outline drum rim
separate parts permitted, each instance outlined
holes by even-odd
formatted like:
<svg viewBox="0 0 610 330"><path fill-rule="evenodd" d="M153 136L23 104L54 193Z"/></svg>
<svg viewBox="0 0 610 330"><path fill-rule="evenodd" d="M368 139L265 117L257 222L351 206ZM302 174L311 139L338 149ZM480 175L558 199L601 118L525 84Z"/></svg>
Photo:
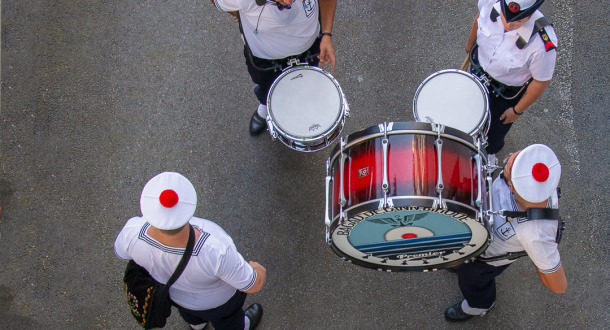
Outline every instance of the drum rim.
<svg viewBox="0 0 610 330"><path fill-rule="evenodd" d="M441 264L414 266L405 267L389 265L386 266L372 263L368 263L362 260L349 255L341 250L335 243L333 239L333 234L338 225L340 215L333 219L329 232L330 241L328 243L336 254L344 260L363 267L389 272L394 271L404 272L405 271L419 271L426 272L449 268L457 266L475 258L484 252L490 242L490 234L488 226L480 223L478 210L474 217L458 211L454 211L469 217L483 227L486 235L483 244L472 253L466 256ZM362 211L351 216L356 216L366 212L379 210L379 199L359 203L350 208L359 207L363 207ZM423 199L429 196L413 196L419 199ZM430 208L439 209L444 209L441 208L429 206ZM455 202L448 199L447 202ZM446 210L453 211L447 207ZM467 224L470 229L471 227Z"/></svg>
<svg viewBox="0 0 610 330"><path fill-rule="evenodd" d="M383 123L362 129L347 136L344 145L338 145L333 148L327 162L332 166L343 151L362 143L370 139L381 137L386 135L382 130ZM387 122L388 126L391 126L391 130L387 132L387 135L418 134L436 136L439 134L432 129L432 124L427 122ZM475 144L474 137L460 130L446 126L440 136L457 142L468 147L472 150L478 153L480 151ZM413 125L421 128L401 128L404 124ZM486 153L483 156L486 162L487 158ZM429 130L426 130L422 127L429 127ZM393 126L398 126L397 130ZM373 130L378 128L378 131Z"/></svg>
<svg viewBox="0 0 610 330"><path fill-rule="evenodd" d="M287 139L284 135L278 134L277 138L285 145L290 148L297 151L306 152L313 152L321 150L329 146L336 141L339 136L344 126L344 117L343 119L338 127L330 132L331 134L326 135L326 134L320 137L314 141L307 141L307 143L302 143L302 141L293 140Z"/></svg>
<svg viewBox="0 0 610 330"><path fill-rule="evenodd" d="M319 67L308 65L297 65L297 66L290 68L283 72L276 78L271 86L267 95L267 100L268 114L266 119L268 124L279 134L289 139L300 142L305 144L310 143L314 143L324 139L326 136L331 135L336 130L338 126L344 122L347 104L344 92L336 79L329 73ZM331 126L321 134L310 138L296 136L287 132L278 125L272 113L271 100L273 92L279 81L285 76L297 70L312 70L320 73L329 79L335 86L339 95L340 107L337 117Z"/></svg>
<svg viewBox="0 0 610 330"><path fill-rule="evenodd" d="M412 110L414 117L417 122L428 122L419 117L416 104L419 94L426 83L438 75L449 73L457 73L472 79L482 92L484 100L485 109L483 111L483 116L477 124L476 127L469 132L465 132L455 128L453 128L472 136L476 136L483 132L489 131L490 121L490 114L488 90L481 82L480 80L470 73L463 70L455 69L445 69L436 72L430 75L418 86L413 99L413 110ZM486 130L484 126L488 126Z"/></svg>

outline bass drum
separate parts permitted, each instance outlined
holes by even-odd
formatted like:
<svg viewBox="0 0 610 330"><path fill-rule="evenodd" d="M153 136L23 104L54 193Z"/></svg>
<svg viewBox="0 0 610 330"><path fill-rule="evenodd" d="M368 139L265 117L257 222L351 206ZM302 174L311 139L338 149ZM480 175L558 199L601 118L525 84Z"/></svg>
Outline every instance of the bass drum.
<svg viewBox="0 0 610 330"><path fill-rule="evenodd" d="M486 153L474 144L474 138L456 129L424 123L406 122L390 122L371 127L350 135L335 148L327 161L326 194L326 211L327 241L339 256L358 265L389 271L426 271L452 267L472 259L482 253L488 245L489 235L487 220L483 215L486 204L487 188L484 178L483 166L486 162Z"/></svg>

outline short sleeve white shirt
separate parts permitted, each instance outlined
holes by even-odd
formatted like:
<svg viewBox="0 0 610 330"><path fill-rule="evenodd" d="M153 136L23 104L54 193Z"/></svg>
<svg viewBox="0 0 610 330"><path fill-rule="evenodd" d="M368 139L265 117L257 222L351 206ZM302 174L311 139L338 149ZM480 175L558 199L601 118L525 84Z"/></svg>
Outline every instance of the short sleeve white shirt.
<svg viewBox="0 0 610 330"><path fill-rule="evenodd" d="M537 10L524 25L513 31L504 32L504 27L500 17L494 22L489 18L493 8L499 13L501 12L500 3L495 0L479 0L478 6L479 12L477 36L478 54L479 63L485 71L495 79L507 85L514 86L521 86L531 78L541 81L548 81L552 79L556 61L556 50L546 51L543 40L538 33L532 35L536 19L544 16ZM550 25L544 28L552 42L557 46L557 38L554 30ZM515 45L520 36L528 43L522 50Z"/></svg>
<svg viewBox="0 0 610 330"><path fill-rule="evenodd" d="M191 257L185 269L179 278L170 288L170 295L172 300L179 305L192 310L205 310L217 307L229 300L235 293L236 289L243 291L250 289L256 280L256 273L237 250L230 236L220 227L209 220L193 217L190 222L194 229L200 231L201 235L195 243ZM167 246L155 240L146 233L151 224L141 217L135 217L128 220L115 241L115 252L118 257L127 260L132 259L139 265L147 269L153 278L162 284L167 282L181 259L185 249Z"/></svg>
<svg viewBox="0 0 610 330"><path fill-rule="evenodd" d="M561 265L560 257L555 240L558 227L558 220L527 220L523 218L519 218L509 221L498 215L494 215L493 232L493 240L481 257L487 258L504 255L509 252L525 251L536 266L542 273L551 273L557 270ZM501 210L518 211L518 207L504 179L498 177L492 184L492 193L493 211ZM556 192L550 199L548 207L558 208L558 200ZM488 263L492 265L497 266L509 264L516 260L501 260Z"/></svg>
<svg viewBox="0 0 610 330"><path fill-rule="evenodd" d="M303 53L310 48L320 32L320 27L318 18L319 14L318 0L296 0L289 9L280 10L276 5L269 3L262 6L257 6L254 0L214 0L216 7L223 11L239 11L244 36L254 56L266 59L280 59Z"/></svg>

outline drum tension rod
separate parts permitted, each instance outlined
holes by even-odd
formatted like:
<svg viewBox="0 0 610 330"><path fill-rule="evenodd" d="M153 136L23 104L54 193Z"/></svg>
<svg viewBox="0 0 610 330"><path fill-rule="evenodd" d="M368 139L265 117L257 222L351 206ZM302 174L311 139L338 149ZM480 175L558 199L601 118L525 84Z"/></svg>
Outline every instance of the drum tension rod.
<svg viewBox="0 0 610 330"><path fill-rule="evenodd" d="M437 137L435 141L435 146L437 157L437 180L436 191L438 194L438 201L435 201L435 207L447 208L442 198L442 192L444 188L443 178L442 171L442 149L443 141L441 138L441 134L444 130L444 126L440 124L431 123L433 130L437 132Z"/></svg>
<svg viewBox="0 0 610 330"><path fill-rule="evenodd" d="M388 148L389 144L388 135L388 127L387 122L384 122L384 137L382 141L381 140L383 151L383 177L382 188L384 192L384 208L388 207L388 194L390 190L389 186L388 175Z"/></svg>

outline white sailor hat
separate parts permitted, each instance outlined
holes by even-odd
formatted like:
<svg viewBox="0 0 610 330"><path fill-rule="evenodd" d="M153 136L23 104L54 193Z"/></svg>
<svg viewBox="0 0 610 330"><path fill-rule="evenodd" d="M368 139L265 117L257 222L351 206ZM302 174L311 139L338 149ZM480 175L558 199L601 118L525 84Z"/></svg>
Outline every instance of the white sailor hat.
<svg viewBox="0 0 610 330"><path fill-rule="evenodd" d="M526 200L533 203L543 202L551 196L558 186L561 174L561 166L558 159L555 154L548 146L541 144L533 144L522 150L516 157L513 164L511 172L511 180L514 188L518 194Z"/></svg>
<svg viewBox="0 0 610 330"><path fill-rule="evenodd" d="M145 220L155 227L162 230L170 230L179 228L185 225L192 217L196 209L197 199L195 188L187 178L178 173L172 172L163 172L150 179L144 187L141 195L140 202L141 211Z"/></svg>

